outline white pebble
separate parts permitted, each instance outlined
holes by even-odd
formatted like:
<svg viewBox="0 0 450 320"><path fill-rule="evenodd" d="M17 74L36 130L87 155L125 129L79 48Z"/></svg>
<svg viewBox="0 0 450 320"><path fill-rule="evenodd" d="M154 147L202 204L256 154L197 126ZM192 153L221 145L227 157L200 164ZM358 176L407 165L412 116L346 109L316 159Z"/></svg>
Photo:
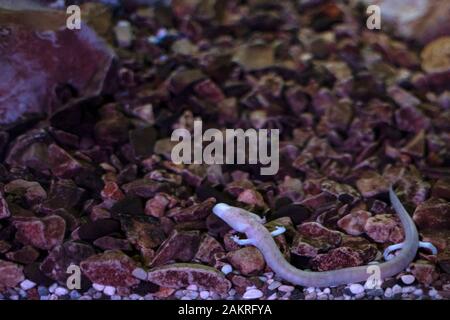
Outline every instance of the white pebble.
<svg viewBox="0 0 450 320"><path fill-rule="evenodd" d="M103 291L104 294L108 296L112 296L116 293L116 289L114 287L110 286L105 286L104 290Z"/></svg>
<svg viewBox="0 0 450 320"><path fill-rule="evenodd" d="M418 296L422 296L423 294L423 290L421 289L416 289L414 292L413 291L414 295Z"/></svg>
<svg viewBox="0 0 450 320"><path fill-rule="evenodd" d="M311 292L313 293L310 293L305 296L305 300L315 300L317 296L315 292Z"/></svg>
<svg viewBox="0 0 450 320"><path fill-rule="evenodd" d="M357 295L358 295L364 292L364 287L360 284L351 284L349 288L352 293L352 294Z"/></svg>
<svg viewBox="0 0 450 320"><path fill-rule="evenodd" d="M132 294L128 297L132 300L140 300L141 296L137 294Z"/></svg>
<svg viewBox="0 0 450 320"><path fill-rule="evenodd" d="M193 291L198 291L198 289L197 285L192 284L190 285L185 289Z"/></svg>
<svg viewBox="0 0 450 320"><path fill-rule="evenodd" d="M282 292L289 292L289 293L293 291L295 288L293 286L283 285L279 287L278 290Z"/></svg>
<svg viewBox="0 0 450 320"><path fill-rule="evenodd" d="M226 275L232 272L233 270L231 265L227 264L225 264L221 269L222 273L224 273Z"/></svg>
<svg viewBox="0 0 450 320"><path fill-rule="evenodd" d="M412 286L407 286L402 288L402 293L404 293L405 294L414 292L416 288Z"/></svg>
<svg viewBox="0 0 450 320"><path fill-rule="evenodd" d="M311 293L315 292L315 288L313 287L309 287L307 288L306 289L307 293Z"/></svg>
<svg viewBox="0 0 450 320"><path fill-rule="evenodd" d="M229 296L234 296L236 294L236 290L234 289L230 289L228 293Z"/></svg>
<svg viewBox="0 0 450 320"><path fill-rule="evenodd" d="M415 277L412 275L404 275L400 277L402 278L401 279L404 284L408 285L412 284L415 280Z"/></svg>
<svg viewBox="0 0 450 320"><path fill-rule="evenodd" d="M200 294L200 298L203 299L207 299L210 295L208 291L201 291Z"/></svg>
<svg viewBox="0 0 450 320"><path fill-rule="evenodd" d="M24 290L28 290L36 286L36 283L33 282L29 280L25 280L20 283L20 287Z"/></svg>
<svg viewBox="0 0 450 320"><path fill-rule="evenodd" d="M391 298L393 295L393 290L390 288L386 288L385 293L384 291L384 296L387 298Z"/></svg>
<svg viewBox="0 0 450 320"><path fill-rule="evenodd" d="M280 287L281 285L281 283L277 281L275 281L271 283L268 287L269 290L274 290Z"/></svg>
<svg viewBox="0 0 450 320"><path fill-rule="evenodd" d="M252 299L257 299L262 297L264 293L257 289L249 289L251 290L246 291L243 296L243 299L249 300Z"/></svg>
<svg viewBox="0 0 450 320"><path fill-rule="evenodd" d="M100 284L94 283L93 282L92 287L97 291L103 291L105 288L105 286Z"/></svg>
<svg viewBox="0 0 450 320"><path fill-rule="evenodd" d="M392 290L394 295L397 294L402 293L402 289L401 286L400 286L397 284L393 286Z"/></svg>
<svg viewBox="0 0 450 320"><path fill-rule="evenodd" d="M431 289L428 293L429 296L432 297L436 297L438 293L435 289Z"/></svg>
<svg viewBox="0 0 450 320"><path fill-rule="evenodd" d="M191 298L193 300L197 299L199 295L200 294L196 291L188 291L186 295L187 296Z"/></svg>
<svg viewBox="0 0 450 320"><path fill-rule="evenodd" d="M137 268L133 270L132 275L136 278L142 280L147 280L148 276L147 272L143 269L141 268Z"/></svg>
<svg viewBox="0 0 450 320"><path fill-rule="evenodd" d="M330 288L325 288L323 291L324 294L330 294L331 292Z"/></svg>
<svg viewBox="0 0 450 320"><path fill-rule="evenodd" d="M59 284L55 283L49 287L48 290L50 293L54 293L56 288L59 286L57 285Z"/></svg>
<svg viewBox="0 0 450 320"><path fill-rule="evenodd" d="M65 288L61 287L57 287L54 292L57 296L62 296L68 294L68 290Z"/></svg>

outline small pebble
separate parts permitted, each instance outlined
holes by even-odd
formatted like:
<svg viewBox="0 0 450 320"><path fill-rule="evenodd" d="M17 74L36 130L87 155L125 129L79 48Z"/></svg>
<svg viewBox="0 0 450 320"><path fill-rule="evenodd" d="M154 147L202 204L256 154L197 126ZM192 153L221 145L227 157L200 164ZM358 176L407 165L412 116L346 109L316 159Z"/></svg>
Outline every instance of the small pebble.
<svg viewBox="0 0 450 320"><path fill-rule="evenodd" d="M392 289L394 295L397 294L402 293L402 287L396 284Z"/></svg>
<svg viewBox="0 0 450 320"><path fill-rule="evenodd" d="M282 292L292 292L295 288L293 286L283 285L279 287L278 290Z"/></svg>
<svg viewBox="0 0 450 320"><path fill-rule="evenodd" d="M105 286L100 284L94 283L93 282L92 287L97 291L103 291L105 288Z"/></svg>
<svg viewBox="0 0 450 320"><path fill-rule="evenodd" d="M117 295L113 295L112 297L111 295L111 300L112 300L116 301L121 300L121 296Z"/></svg>
<svg viewBox="0 0 450 320"><path fill-rule="evenodd" d="M412 286L406 286L408 287L403 287L402 289L402 293L406 294L414 292L416 288Z"/></svg>
<svg viewBox="0 0 450 320"><path fill-rule="evenodd" d="M413 283L414 283L415 279L416 278L412 275L405 275L401 276L401 279L404 284L409 285Z"/></svg>
<svg viewBox="0 0 450 320"><path fill-rule="evenodd" d="M255 299L261 298L263 296L263 292L257 289L251 289L249 290L248 290L244 293L243 298L244 299L246 300Z"/></svg>
<svg viewBox="0 0 450 320"><path fill-rule="evenodd" d="M45 296L46 296L50 293L49 292L48 288L43 286L39 286L38 289L38 293L40 297Z"/></svg>
<svg viewBox="0 0 450 320"><path fill-rule="evenodd" d="M198 289L197 285L190 285L185 289L193 291L198 291Z"/></svg>
<svg viewBox="0 0 450 320"><path fill-rule="evenodd" d="M331 292L330 288L325 288L323 291L323 293L328 294L332 293Z"/></svg>
<svg viewBox="0 0 450 320"><path fill-rule="evenodd" d="M349 288L352 294L357 295L358 295L364 292L364 287L360 284L351 284Z"/></svg>
<svg viewBox="0 0 450 320"><path fill-rule="evenodd" d="M315 292L315 288L313 287L309 287L307 288L306 289L307 293L311 293Z"/></svg>
<svg viewBox="0 0 450 320"><path fill-rule="evenodd" d="M210 296L209 291L201 291L200 294L200 298L202 299L206 299Z"/></svg>
<svg viewBox="0 0 450 320"><path fill-rule="evenodd" d="M310 293L305 296L305 300L315 300L317 296L315 292L311 292L313 293Z"/></svg>
<svg viewBox="0 0 450 320"><path fill-rule="evenodd" d="M29 280L25 280L20 283L20 287L24 290L28 290L35 287L36 285L37 284Z"/></svg>
<svg viewBox="0 0 450 320"><path fill-rule="evenodd" d="M104 290L103 291L104 294L108 296L113 296L115 294L116 290L114 287L110 286L105 286Z"/></svg>
<svg viewBox="0 0 450 320"><path fill-rule="evenodd" d="M393 296L393 292L392 288L386 288L384 292L384 296L387 298L391 298Z"/></svg>
<svg viewBox="0 0 450 320"><path fill-rule="evenodd" d="M73 289L70 293L70 298L73 300L78 300L81 296L81 295L78 291L74 290Z"/></svg>
<svg viewBox="0 0 450 320"><path fill-rule="evenodd" d="M435 297L439 294L438 293L435 289L431 289L428 293L429 296L431 297Z"/></svg>
<svg viewBox="0 0 450 320"><path fill-rule="evenodd" d="M65 288L61 287L57 287L54 292L57 296L61 296L66 295L68 294L68 290Z"/></svg>
<svg viewBox="0 0 450 320"><path fill-rule="evenodd" d="M232 272L233 270L231 265L227 264L225 264L221 269L222 273L224 273L226 275Z"/></svg>
<svg viewBox="0 0 450 320"><path fill-rule="evenodd" d="M143 269L141 268L137 268L133 270L132 275L136 278L142 280L147 280L148 276L147 272Z"/></svg>
<svg viewBox="0 0 450 320"><path fill-rule="evenodd" d="M423 294L423 290L421 289L417 289L412 293L417 296L422 296Z"/></svg>
<svg viewBox="0 0 450 320"><path fill-rule="evenodd" d="M185 295L191 298L193 300L197 299L199 295L200 294L196 291L187 291L189 292Z"/></svg>
<svg viewBox="0 0 450 320"><path fill-rule="evenodd" d="M58 284L56 283L52 284L48 289L48 290L50 293L54 293L55 291L58 286Z"/></svg>

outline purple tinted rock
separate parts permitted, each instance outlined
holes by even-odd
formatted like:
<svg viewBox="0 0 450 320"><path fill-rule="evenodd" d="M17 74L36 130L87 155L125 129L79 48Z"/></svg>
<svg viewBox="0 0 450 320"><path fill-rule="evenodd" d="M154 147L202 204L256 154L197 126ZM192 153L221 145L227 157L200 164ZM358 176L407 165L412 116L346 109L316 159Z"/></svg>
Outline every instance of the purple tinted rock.
<svg viewBox="0 0 450 320"><path fill-rule="evenodd" d="M177 222L182 222L199 220L204 219L212 213L212 208L216 202L215 198L209 198L201 203L193 205L189 207L185 208L174 208L168 212L167 216L173 218Z"/></svg>
<svg viewBox="0 0 450 320"><path fill-rule="evenodd" d="M342 239L342 235L340 232L329 229L316 222L306 222L297 227L297 229L301 236L309 238L321 238L325 242L332 246L338 246Z"/></svg>
<svg viewBox="0 0 450 320"><path fill-rule="evenodd" d="M364 227L367 221L371 216L370 212L363 210L357 210L345 216L338 220L337 225L342 229L348 234L356 236L364 233Z"/></svg>
<svg viewBox="0 0 450 320"><path fill-rule="evenodd" d="M375 241L381 243L389 242L398 243L404 240L404 235L403 230L397 217L389 214L379 214L368 219L364 227L366 234Z"/></svg>
<svg viewBox="0 0 450 320"><path fill-rule="evenodd" d="M48 149L49 137L46 131L42 129L33 129L13 140L9 149L6 155L5 162L12 167L28 167L43 172L49 169L49 158Z"/></svg>
<svg viewBox="0 0 450 320"><path fill-rule="evenodd" d="M442 199L436 198L430 198L424 202L419 205L414 212L413 217L414 220L420 229L425 229L429 228L434 229L439 229L441 228L446 229L450 228L450 203Z"/></svg>
<svg viewBox="0 0 450 320"><path fill-rule="evenodd" d="M215 261L214 256L217 253L222 253L225 251L221 244L214 238L211 236L207 234L205 234L201 241L196 254L195 255L195 260L197 260L210 265L214 265Z"/></svg>
<svg viewBox="0 0 450 320"><path fill-rule="evenodd" d="M37 12L32 10L11 11L1 8L0 13L3 26L7 32L2 40L5 44L0 50L2 61L0 65L0 95L6 97L0 108L0 125L7 125L16 123L29 117L33 114L41 116L45 114L50 114L60 106L61 102L54 90L57 85L63 83L69 83L82 96L98 95L102 90L113 60L113 53L95 34L90 27L84 25L80 32L73 32L66 27L66 12L41 10ZM18 84L11 88L10 83ZM84 57L91 57L87 61ZM36 51L42 54L36 55Z"/></svg>
<svg viewBox="0 0 450 320"><path fill-rule="evenodd" d="M6 261L0 260L0 287L15 287L20 282L24 280L24 276L22 268L18 265L14 263Z"/></svg>
<svg viewBox="0 0 450 320"><path fill-rule="evenodd" d="M42 187L38 182L31 181L27 181L22 179L18 179L10 182L5 186L5 192L24 196L29 205L37 204L46 199L47 195L46 191Z"/></svg>
<svg viewBox="0 0 450 320"><path fill-rule="evenodd" d="M433 263L423 260L418 260L410 265L411 272L415 277L418 281L420 283L426 285L431 285L439 276L436 269L435 265Z"/></svg>
<svg viewBox="0 0 450 320"><path fill-rule="evenodd" d="M358 266L363 264L365 262L361 258L359 252L353 249L346 247L341 247L334 249L325 254L320 254L315 257L311 262L313 269L320 271L326 271Z"/></svg>
<svg viewBox="0 0 450 320"><path fill-rule="evenodd" d="M344 236L340 246L350 248L358 252L360 256L364 263L368 263L372 261L376 258L378 251L377 246L366 239L362 237Z"/></svg>
<svg viewBox="0 0 450 320"><path fill-rule="evenodd" d="M123 189L127 195L134 195L139 196L145 198L150 198L159 192L164 192L167 188L167 184L163 183L144 178L145 179L140 179L126 184L122 186L122 190Z"/></svg>
<svg viewBox="0 0 450 320"><path fill-rule="evenodd" d="M14 226L17 228L16 239L20 242L26 245L31 245L37 248L45 250L51 249L57 245L61 244L64 238L66 227L66 222L60 216L52 215L41 218L28 217L20 218L16 218L13 222Z"/></svg>
<svg viewBox="0 0 450 320"><path fill-rule="evenodd" d="M253 247L245 247L241 249L227 253L227 258L233 267L240 271L244 276L252 275L256 275L264 269L265 264L265 260L260 251L256 248L252 246Z"/></svg>
<svg viewBox="0 0 450 320"><path fill-rule="evenodd" d="M135 261L120 251L106 251L106 252L91 256L80 263L81 271L94 283L95 283L117 287L129 287L138 284L139 280L132 275L133 270L137 268L137 265Z"/></svg>
<svg viewBox="0 0 450 320"><path fill-rule="evenodd" d="M164 241L166 237L160 225L153 223L137 220L139 219L122 219L122 226L130 243L140 250L145 249L154 249L158 247Z"/></svg>
<svg viewBox="0 0 450 320"><path fill-rule="evenodd" d="M80 262L95 254L94 249L90 246L85 244L69 241L52 249L49 254L40 265L40 269L44 274L50 278L60 282L65 282L67 278L70 274L67 273L67 269L71 264L79 266Z"/></svg>
<svg viewBox="0 0 450 320"><path fill-rule="evenodd" d="M418 132L421 130L425 130L429 127L430 123L430 119L427 117L417 108L409 106L410 107L399 108L395 113L395 117L398 128L405 131L412 132Z"/></svg>
<svg viewBox="0 0 450 320"><path fill-rule="evenodd" d="M132 247L129 241L125 239L121 239L109 236L105 236L97 239L93 242L94 245L104 250L117 250L128 251L132 250Z"/></svg>
<svg viewBox="0 0 450 320"><path fill-rule="evenodd" d="M11 214L9 210L8 204L1 191L0 192L0 219L8 218Z"/></svg>
<svg viewBox="0 0 450 320"><path fill-rule="evenodd" d="M63 208L71 209L77 205L85 192L85 190L77 186L72 180L66 179L60 179L52 181L50 188L47 199L40 205L40 209L45 213L51 213L58 209Z"/></svg>
<svg viewBox="0 0 450 320"><path fill-rule="evenodd" d="M39 256L39 252L37 250L30 246L25 246L20 249L16 251L7 253L6 256L8 259L22 264L29 264L35 261L36 261Z"/></svg>
<svg viewBox="0 0 450 320"><path fill-rule="evenodd" d="M200 236L198 231L180 231L174 230L170 236L162 243L151 262L151 266L159 266L164 264L171 260L178 260L183 262L187 262L192 260L196 253L198 249L200 240Z"/></svg>
<svg viewBox="0 0 450 320"><path fill-rule="evenodd" d="M387 192L389 188L389 181L388 181L376 172L367 172L361 178L356 181L356 185L359 191L364 197L369 198Z"/></svg>
<svg viewBox="0 0 450 320"><path fill-rule="evenodd" d="M155 268L149 271L148 276L148 280L163 287L174 288L182 288L194 284L201 288L222 294L226 294L231 288L231 284L222 273L213 268L197 264L182 263Z"/></svg>

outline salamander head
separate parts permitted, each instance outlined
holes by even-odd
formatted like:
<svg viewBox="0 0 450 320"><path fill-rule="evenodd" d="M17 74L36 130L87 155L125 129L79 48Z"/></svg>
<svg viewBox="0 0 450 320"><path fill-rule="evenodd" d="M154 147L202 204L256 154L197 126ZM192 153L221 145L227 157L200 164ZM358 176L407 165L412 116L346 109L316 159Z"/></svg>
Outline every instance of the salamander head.
<svg viewBox="0 0 450 320"><path fill-rule="evenodd" d="M261 218L257 215L240 208L230 206L224 203L218 203L212 209L214 214L219 217L227 223L233 229L238 232L244 233L250 227L264 223L264 219Z"/></svg>

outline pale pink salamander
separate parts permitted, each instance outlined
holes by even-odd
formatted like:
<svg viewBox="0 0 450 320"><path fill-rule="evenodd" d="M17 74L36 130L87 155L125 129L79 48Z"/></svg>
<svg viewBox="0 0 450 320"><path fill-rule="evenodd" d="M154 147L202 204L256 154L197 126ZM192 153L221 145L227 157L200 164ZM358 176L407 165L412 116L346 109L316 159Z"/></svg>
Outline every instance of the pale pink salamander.
<svg viewBox="0 0 450 320"><path fill-rule="evenodd" d="M402 249L396 256L387 261L374 265L369 265L339 269L331 271L317 272L304 271L296 268L287 262L272 237L278 235L285 231L283 227L279 227L271 233L263 226L264 220L257 215L243 209L220 203L214 206L213 213L223 220L236 231L242 233L246 234L248 239L240 239L234 236L232 240L241 245L252 245L258 248L263 255L268 266L279 276L283 279L293 284L310 287L324 287L361 282L365 282L372 274L373 266L377 266L379 269L380 278L383 279L397 274L406 269L413 260L419 247L424 247L430 249L434 255L437 251L431 244L419 242L419 236L415 225L412 219L405 209L392 189L389 192L391 202L402 223L405 235L405 239L403 243L394 245L388 248L385 253L385 259L389 252L399 249Z"/></svg>

